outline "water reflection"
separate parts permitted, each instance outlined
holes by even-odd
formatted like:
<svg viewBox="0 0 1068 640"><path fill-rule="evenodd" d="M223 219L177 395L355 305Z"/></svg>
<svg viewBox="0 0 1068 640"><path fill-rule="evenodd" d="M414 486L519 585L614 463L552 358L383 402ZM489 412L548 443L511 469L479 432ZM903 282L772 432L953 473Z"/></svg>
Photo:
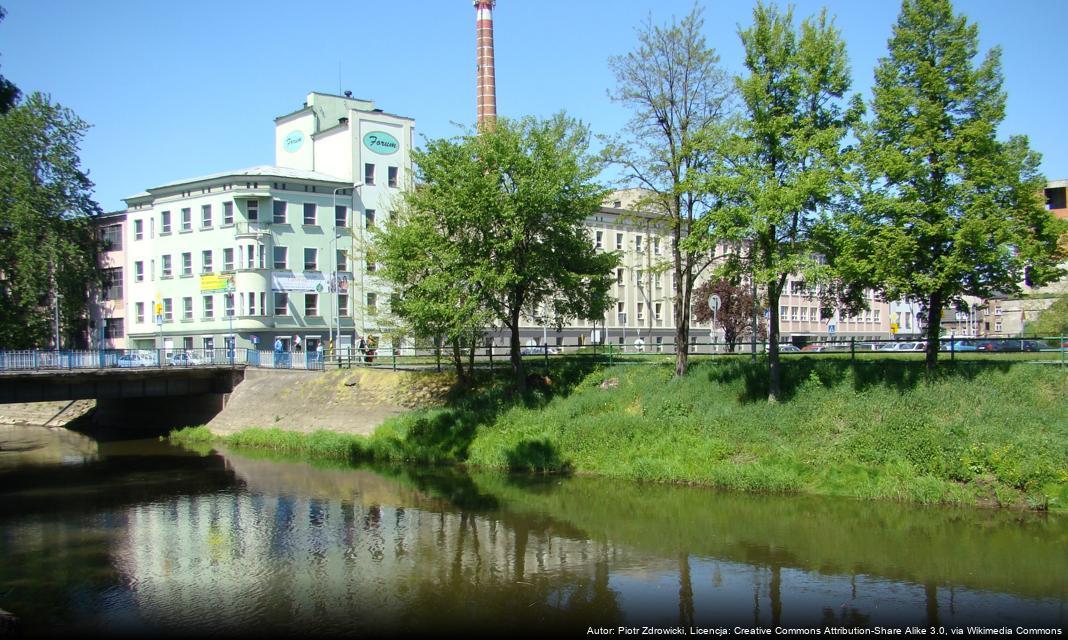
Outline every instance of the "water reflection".
<svg viewBox="0 0 1068 640"><path fill-rule="evenodd" d="M831 499L729 495L706 490L581 479L535 480L493 475L460 475L439 470L325 468L236 453L195 457L161 444L102 448L100 461L46 479L22 469L0 476L0 606L22 616L30 633L93 630L144 632L180 629L195 632L347 633L559 629L583 633L588 625L866 625L1065 624L1068 528L1061 517L968 510L923 509ZM78 497L73 500L58 488L65 485Z"/></svg>

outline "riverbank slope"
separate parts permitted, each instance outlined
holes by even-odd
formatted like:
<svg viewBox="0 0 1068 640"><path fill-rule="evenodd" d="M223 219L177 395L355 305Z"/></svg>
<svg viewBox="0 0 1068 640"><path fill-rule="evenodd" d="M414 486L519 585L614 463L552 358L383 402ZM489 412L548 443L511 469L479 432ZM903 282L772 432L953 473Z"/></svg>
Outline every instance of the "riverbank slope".
<svg viewBox="0 0 1068 640"><path fill-rule="evenodd" d="M231 444L317 452L338 457L461 463L484 468L583 473L645 481L696 483L750 491L793 492L911 501L1063 509L1068 503L1068 373L1060 367L1008 362L944 362L934 376L926 376L921 362L814 357L791 358L785 368L784 401L774 405L766 403L766 364L737 359L697 362L685 378L674 379L670 363L603 367L573 362L555 362L548 381L525 396L509 396L500 379L453 398L445 407L421 409L388 419L368 438L349 438L321 432L301 439L281 431L244 431L228 437Z"/></svg>

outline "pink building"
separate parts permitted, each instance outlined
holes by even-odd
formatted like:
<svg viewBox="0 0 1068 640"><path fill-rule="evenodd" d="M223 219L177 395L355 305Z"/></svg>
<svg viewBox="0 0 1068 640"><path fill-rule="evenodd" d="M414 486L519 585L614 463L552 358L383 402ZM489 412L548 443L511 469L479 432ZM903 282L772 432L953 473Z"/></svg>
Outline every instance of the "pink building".
<svg viewBox="0 0 1068 640"><path fill-rule="evenodd" d="M93 291L90 312L88 344L91 349L120 349L126 347L125 307L124 300L125 285L124 278L125 255L123 243L126 220L126 212L115 212L102 215L95 221L98 229L98 236L103 244L101 255L101 265L105 272L106 285Z"/></svg>

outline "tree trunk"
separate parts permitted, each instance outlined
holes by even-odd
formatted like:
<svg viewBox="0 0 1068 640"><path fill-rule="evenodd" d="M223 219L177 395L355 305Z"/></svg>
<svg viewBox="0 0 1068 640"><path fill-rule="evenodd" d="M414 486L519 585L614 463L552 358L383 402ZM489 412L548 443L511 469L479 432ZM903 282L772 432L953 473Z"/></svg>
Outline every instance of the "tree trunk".
<svg viewBox="0 0 1068 640"><path fill-rule="evenodd" d="M458 376L458 381L463 385L466 381L466 377L461 354L460 339L457 337L452 340L452 353L454 365Z"/></svg>
<svg viewBox="0 0 1068 640"><path fill-rule="evenodd" d="M940 323L941 321L943 300L939 292L930 295L927 301L926 354L926 368L928 372L933 372L937 365L937 359L939 347Z"/></svg>
<svg viewBox="0 0 1068 640"><path fill-rule="evenodd" d="M517 390L522 391L526 390L526 381L522 358L520 352L519 318L520 314L519 306L515 306L511 312L510 337L510 357L516 386Z"/></svg>
<svg viewBox="0 0 1068 640"><path fill-rule="evenodd" d="M779 316L778 312L779 292L776 283L772 281L767 283L768 291L769 326L768 339L769 379L768 402L779 402L781 394L781 368L778 344L779 338Z"/></svg>

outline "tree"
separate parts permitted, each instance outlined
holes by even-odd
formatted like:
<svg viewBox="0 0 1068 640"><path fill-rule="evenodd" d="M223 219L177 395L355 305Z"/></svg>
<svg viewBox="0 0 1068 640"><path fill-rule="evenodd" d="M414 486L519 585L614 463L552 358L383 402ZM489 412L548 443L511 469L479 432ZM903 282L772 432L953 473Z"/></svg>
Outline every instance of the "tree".
<svg viewBox="0 0 1068 640"><path fill-rule="evenodd" d="M712 241L718 236L737 248L721 270L730 277L752 277L764 290L769 311L769 401L778 401L781 385L778 302L789 274L805 273L811 283L821 279L825 270L814 250L811 233L823 214L832 209L840 197L848 174L849 150L843 147L843 140L862 114L862 105L856 96L845 106L842 101L851 83L844 42L825 11L802 22L799 33L795 31L792 9L783 13L773 6L756 5L753 26L740 32L748 75L735 80L744 105L744 114L728 133L711 136L709 144L720 147L726 160L722 170L702 177L708 191L720 194L724 204L710 211L704 222L711 231L694 234L694 238Z"/></svg>
<svg viewBox="0 0 1068 640"><path fill-rule="evenodd" d="M7 348L25 348L46 346L52 333L52 318L57 292L63 327L77 327L86 314L90 288L103 283L98 262L99 243L91 219L101 212L91 197L92 183L80 166L78 147L87 125L68 109L50 102L47 96L35 93L0 117L0 289L0 344Z"/></svg>
<svg viewBox="0 0 1068 640"><path fill-rule="evenodd" d="M623 168L625 181L637 184L649 194L637 207L661 214L672 239L670 269L673 275L676 359L675 376L685 375L687 369L692 297L694 282L711 261L710 253L690 248L683 242L695 223L710 207L706 195L687 179L693 174L708 170L714 161L707 149L696 144L702 130L717 123L725 116L731 91L729 77L718 65L719 58L714 49L707 46L701 32L703 26L702 9L696 5L688 15L666 27L653 26L648 20L638 32L639 46L632 53L609 59L618 84L613 99L632 108L634 112L624 135L609 141L605 154L610 161Z"/></svg>
<svg viewBox="0 0 1068 640"><path fill-rule="evenodd" d="M1000 141L995 137L1005 111L999 48L992 48L977 67L974 63L978 50L977 27L954 13L949 0L905 0L889 43L889 55L877 63L872 103L873 119L862 131L860 148L866 188L857 213L845 220L837 266L840 272L878 287L886 299L910 298L922 301L927 319L926 365L930 371L936 366L941 315L945 306L960 303L963 295L988 297L996 291L1017 292L1021 281L1037 286L1057 276L1057 237L1063 228L1042 205L1041 196L1044 180L1037 171L1039 159L1022 136Z"/></svg>
<svg viewBox="0 0 1068 640"><path fill-rule="evenodd" d="M1063 296L1058 298L1046 309L1041 312L1035 320L1027 323L1025 331L1041 337L1068 335L1068 296Z"/></svg>
<svg viewBox="0 0 1068 640"><path fill-rule="evenodd" d="M719 295L720 304L715 317L717 326L713 329L723 328L724 333L723 341L727 343L728 351L733 351L737 343L747 336L752 334L754 307L757 305L750 288L742 285L736 284L725 278L703 282L694 292L695 303L692 320L699 323L709 322L714 318L707 301L712 294ZM761 317L757 324L757 340L764 340L767 336L766 327Z"/></svg>
<svg viewBox="0 0 1068 640"><path fill-rule="evenodd" d="M19 98L21 93L15 85L0 74L0 114L6 113L17 104ZM2 22L6 14L3 8L0 6L0 22Z"/></svg>
<svg viewBox="0 0 1068 640"><path fill-rule="evenodd" d="M545 315L547 322L558 327L574 318L593 319L602 317L609 305L610 272L618 262L618 254L595 251L583 222L599 208L606 191L593 181L601 166L588 153L589 133L583 125L561 114L548 119L497 120L496 125L454 139L434 141L413 154L419 187L404 196L410 212L396 224L388 226L378 241L378 251L385 266L384 272L397 289L399 314L430 326L461 334L477 322L495 320L510 331L510 356L517 387L527 386L520 351L520 318Z"/></svg>

